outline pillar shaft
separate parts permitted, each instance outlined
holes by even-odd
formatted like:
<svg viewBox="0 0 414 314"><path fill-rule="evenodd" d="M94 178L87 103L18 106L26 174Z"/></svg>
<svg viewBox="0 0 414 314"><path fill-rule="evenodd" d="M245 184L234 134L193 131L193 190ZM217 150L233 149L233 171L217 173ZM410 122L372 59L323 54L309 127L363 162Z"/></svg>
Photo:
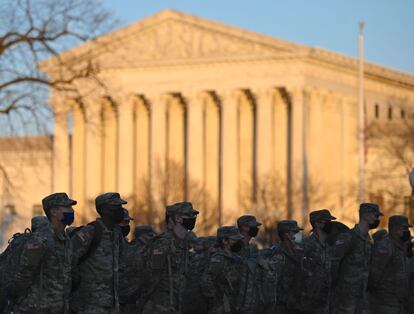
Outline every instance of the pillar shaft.
<svg viewBox="0 0 414 314"><path fill-rule="evenodd" d="M222 102L222 154L221 158L222 166L222 183L221 185L222 193L221 205L223 213L223 224L233 224L239 213L239 188L238 184L239 180L238 165L238 137L237 104L238 106L237 95L233 92L226 92L220 95Z"/></svg>
<svg viewBox="0 0 414 314"><path fill-rule="evenodd" d="M56 103L54 109L54 114L55 120L53 144L53 192L69 192L70 186L69 187L70 177L70 159L68 125L68 108L62 103Z"/></svg>

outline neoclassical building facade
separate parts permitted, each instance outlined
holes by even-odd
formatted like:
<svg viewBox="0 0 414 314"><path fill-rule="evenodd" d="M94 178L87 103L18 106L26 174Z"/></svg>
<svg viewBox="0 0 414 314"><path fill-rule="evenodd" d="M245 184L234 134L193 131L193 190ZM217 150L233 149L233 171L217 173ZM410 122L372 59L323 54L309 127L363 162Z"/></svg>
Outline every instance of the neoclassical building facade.
<svg viewBox="0 0 414 314"><path fill-rule="evenodd" d="M130 201L130 208L139 221L162 222L164 205L183 200L192 201L200 210L205 232L219 224L233 224L239 215L252 212L269 224L277 219L289 217L305 223L309 210L328 208L339 218L350 223L355 220L358 203L358 65L356 59L321 49L307 47L173 11L167 10L64 53L61 57L82 59L82 55L91 54L99 67L100 85L86 80L76 86L82 97L52 90L50 100L55 116L51 191L68 191L78 202L77 208L78 216L83 222L94 216L93 203L96 195L105 191L118 191ZM367 124L374 121L383 124L414 120L414 76L368 63L365 67L365 101ZM367 187L366 199L388 195L384 192L391 181L371 179ZM366 172L373 170L384 158L376 146L367 150ZM401 194L409 193L409 185L405 183L405 170L397 167L390 176L397 181ZM41 63L42 69L52 77L56 70L55 59ZM392 209L402 211L402 201Z"/></svg>

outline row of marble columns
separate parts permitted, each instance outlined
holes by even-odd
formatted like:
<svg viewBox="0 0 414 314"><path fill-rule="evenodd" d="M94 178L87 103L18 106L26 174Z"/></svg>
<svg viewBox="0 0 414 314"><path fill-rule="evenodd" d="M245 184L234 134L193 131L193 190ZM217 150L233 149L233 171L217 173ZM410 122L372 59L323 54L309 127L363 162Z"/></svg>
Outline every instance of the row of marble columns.
<svg viewBox="0 0 414 314"><path fill-rule="evenodd" d="M105 191L117 191L147 211L162 212L164 205L185 199L192 201L202 210L209 211L209 218L216 223L230 223L237 215L267 206L264 195L270 181L278 191L280 198L272 210L287 211L286 215L301 221L307 209L307 177L309 172L307 159L309 122L311 116L321 114L314 110L308 113L309 104L317 95L304 89L266 88L223 91L184 92L92 99L74 101L63 98L55 100L54 173L54 191L69 191L79 202L78 208L83 209L85 219L89 218L86 213L91 210L95 196ZM71 134L68 128L68 113L72 114L73 126ZM330 123L322 117L321 123Z"/></svg>

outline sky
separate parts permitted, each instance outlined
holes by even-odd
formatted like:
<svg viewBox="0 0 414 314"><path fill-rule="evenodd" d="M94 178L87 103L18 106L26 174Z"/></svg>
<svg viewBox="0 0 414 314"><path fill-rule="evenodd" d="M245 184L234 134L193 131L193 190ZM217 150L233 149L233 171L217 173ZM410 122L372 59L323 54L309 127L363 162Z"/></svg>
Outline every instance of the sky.
<svg viewBox="0 0 414 314"><path fill-rule="evenodd" d="M217 21L230 25L279 38L312 47L318 47L356 57L358 53L358 21L363 20L365 24L365 55L366 61L403 71L414 75L414 0L239 0L103 0L105 6L117 16L121 25L127 25L168 8Z"/></svg>

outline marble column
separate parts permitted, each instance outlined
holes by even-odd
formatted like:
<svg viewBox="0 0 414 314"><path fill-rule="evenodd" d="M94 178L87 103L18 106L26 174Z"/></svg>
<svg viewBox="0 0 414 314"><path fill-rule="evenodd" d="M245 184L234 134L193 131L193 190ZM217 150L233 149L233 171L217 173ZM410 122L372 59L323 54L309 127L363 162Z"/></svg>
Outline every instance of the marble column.
<svg viewBox="0 0 414 314"><path fill-rule="evenodd" d="M70 153L69 149L68 118L68 113L69 109L65 102L54 98L51 102L53 104L55 125L54 126L53 149L53 192L69 192L70 186L69 187L70 177Z"/></svg>
<svg viewBox="0 0 414 314"><path fill-rule="evenodd" d="M290 165L291 169L290 173L291 186L290 193L292 209L292 218L298 221L298 223L303 225L306 221L308 208L308 180L306 140L307 108L307 95L304 89L300 88L293 88L288 91L291 98L291 116L290 120L291 144L291 156Z"/></svg>
<svg viewBox="0 0 414 314"><path fill-rule="evenodd" d="M102 159L103 149L102 122L102 103L100 99L94 98L90 98L85 100L86 131L86 183L85 187L86 193L86 200L88 208L88 211L85 215L85 221L86 221L95 216L95 197L103 192L103 177L102 173L103 163L103 157Z"/></svg>
<svg viewBox="0 0 414 314"><path fill-rule="evenodd" d="M134 112L133 108L137 98L133 96L124 96L116 99L118 106L118 129L117 146L116 150L118 151L117 170L117 190L123 198L128 200L130 203L133 199L134 189L134 144L134 136L133 132L134 128Z"/></svg>
<svg viewBox="0 0 414 314"><path fill-rule="evenodd" d="M260 210L264 205L264 200L262 199L263 193L267 188L271 188L275 179L275 146L274 140L275 132L274 109L275 90L271 88L265 88L263 89L255 90L253 91L256 102L256 109L257 115L256 119L257 131L257 151L256 153L257 159L256 163L257 167L257 185L258 183L257 196L258 206Z"/></svg>
<svg viewBox="0 0 414 314"><path fill-rule="evenodd" d="M103 187L104 191L116 191L117 175L117 155L118 151L117 142L117 109L112 99L106 98L102 100L102 104L103 140L103 166L102 170L103 174Z"/></svg>
<svg viewBox="0 0 414 314"><path fill-rule="evenodd" d="M186 93L184 96L187 102L187 141L188 145L187 154L187 167L186 171L187 189L187 195L190 200L192 200L196 198L202 189L204 184L203 171L203 163L204 159L203 150L203 99L204 95L197 92L193 92L191 93Z"/></svg>
<svg viewBox="0 0 414 314"><path fill-rule="evenodd" d="M73 122L71 159L72 163L71 168L71 182L72 186L71 190L72 196L78 202L76 206L77 212L77 216L83 217L85 213L85 148L85 119L83 105L79 102L73 101L71 105L73 116Z"/></svg>
<svg viewBox="0 0 414 314"><path fill-rule="evenodd" d="M221 100L222 112L222 153L221 157L222 171L222 182L221 186L222 202L221 206L223 214L222 221L224 225L228 224L233 225L239 213L239 180L238 145L238 118L237 120L238 101L239 93L234 91L218 92Z"/></svg>
<svg viewBox="0 0 414 314"><path fill-rule="evenodd" d="M155 224L161 217L156 216L155 211L163 211L166 204L165 194L166 180L166 134L166 95L149 95L150 109L150 177L151 205L150 209L155 213L150 219L154 219Z"/></svg>

